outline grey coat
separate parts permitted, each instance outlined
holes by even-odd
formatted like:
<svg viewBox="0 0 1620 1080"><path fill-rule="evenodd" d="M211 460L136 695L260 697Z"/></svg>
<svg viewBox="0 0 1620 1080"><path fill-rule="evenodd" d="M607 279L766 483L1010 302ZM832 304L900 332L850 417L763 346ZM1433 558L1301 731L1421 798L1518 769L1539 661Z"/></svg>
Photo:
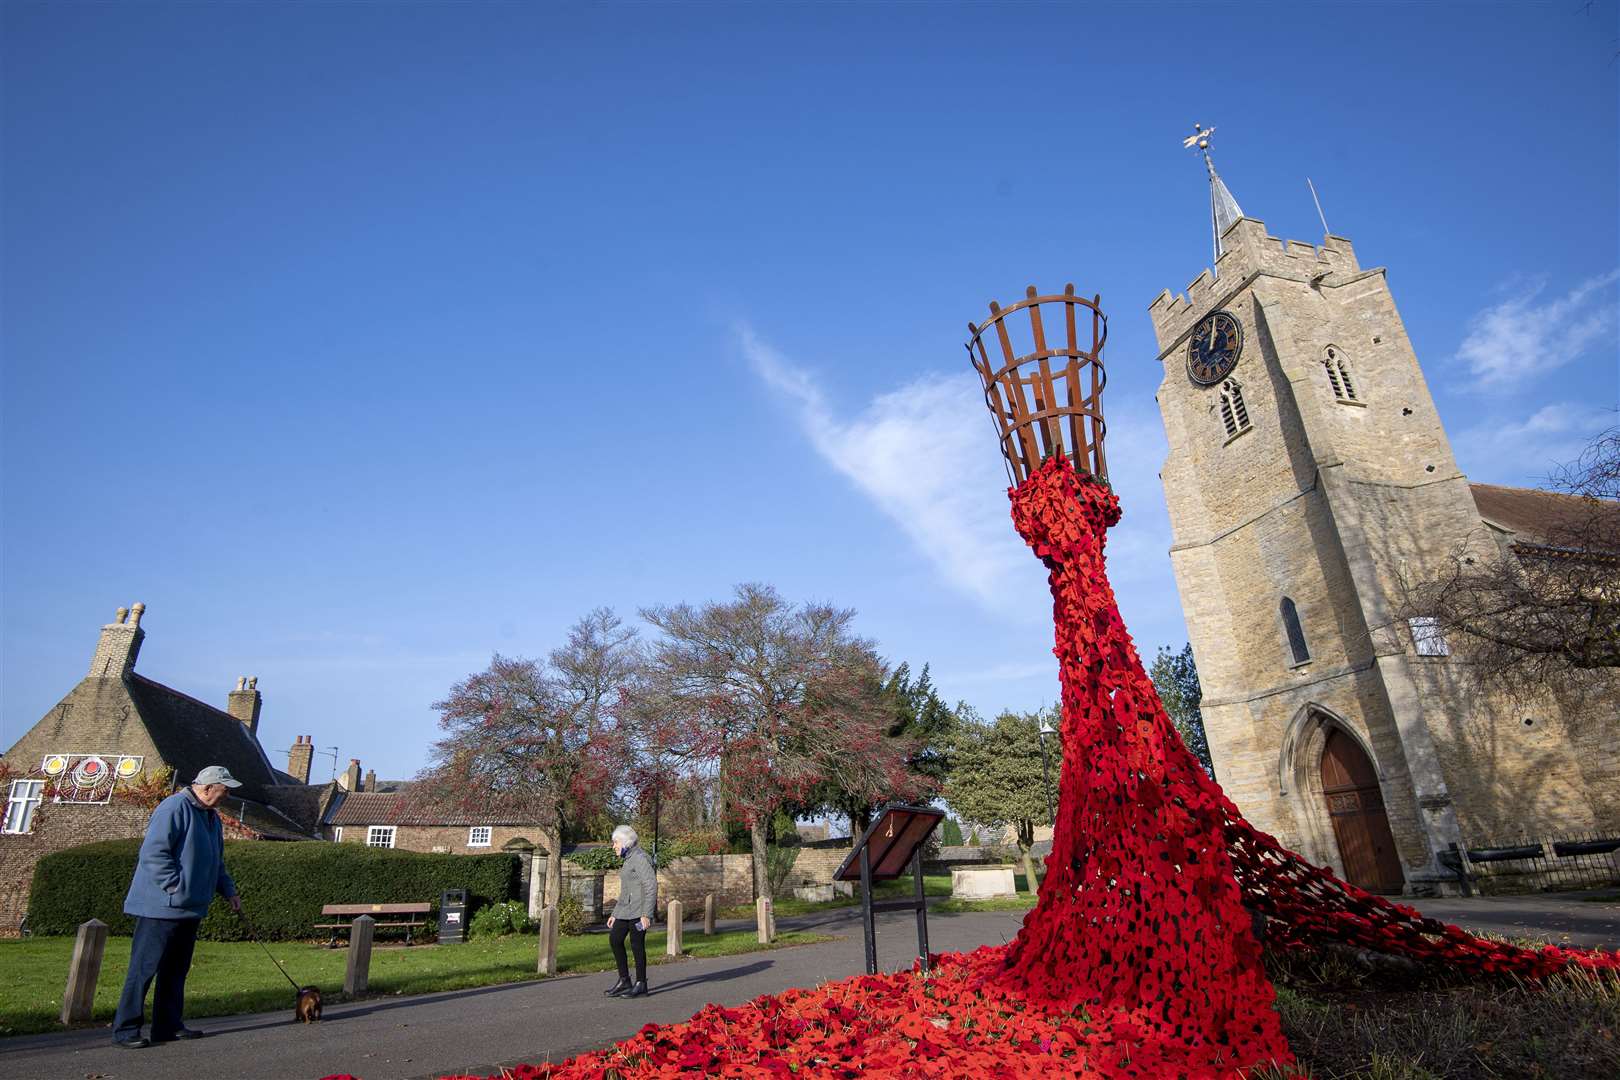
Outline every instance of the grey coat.
<svg viewBox="0 0 1620 1080"><path fill-rule="evenodd" d="M619 894L612 915L615 920L633 920L645 917L650 920L656 918L657 885L656 874L650 856L638 845L634 845L625 852L619 880Z"/></svg>

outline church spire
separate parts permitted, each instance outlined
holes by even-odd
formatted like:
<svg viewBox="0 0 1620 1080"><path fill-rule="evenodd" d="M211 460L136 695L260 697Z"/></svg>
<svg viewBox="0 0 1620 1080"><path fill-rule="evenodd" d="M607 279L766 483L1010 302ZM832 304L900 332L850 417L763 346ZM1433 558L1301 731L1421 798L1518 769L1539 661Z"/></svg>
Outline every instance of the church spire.
<svg viewBox="0 0 1620 1080"><path fill-rule="evenodd" d="M1196 148L1202 153L1210 179L1214 260L1218 261L1222 253L1221 237L1231 225L1244 216L1243 211L1216 171L1209 150L1209 142L1215 128L1203 129L1200 124L1195 124L1195 133L1184 140L1184 148Z"/></svg>

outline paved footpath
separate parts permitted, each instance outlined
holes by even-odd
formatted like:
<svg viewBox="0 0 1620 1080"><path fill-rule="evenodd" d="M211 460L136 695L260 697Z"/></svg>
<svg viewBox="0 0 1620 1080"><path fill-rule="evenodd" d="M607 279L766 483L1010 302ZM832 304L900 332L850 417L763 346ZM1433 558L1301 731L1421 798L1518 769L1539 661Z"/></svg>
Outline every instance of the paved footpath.
<svg viewBox="0 0 1620 1080"><path fill-rule="evenodd" d="M113 1048L107 1027L0 1040L0 1080L175 1080L309 1080L344 1071L367 1080L416 1080L460 1071L489 1076L499 1064L558 1060L629 1037L645 1023L681 1022L710 1002L732 1005L794 986L809 986L859 973L864 967L856 907L779 920L781 927L842 935L839 941L738 956L687 960L651 968L652 996L631 1003L605 999L600 992L614 980L610 974L597 973L433 995L376 999L328 1006L323 1023L305 1027L290 1021L291 1008L277 1013L198 1019L210 1038L134 1051ZM1620 948L1620 901L1590 902L1578 894L1419 901L1423 912L1469 929L1592 947ZM1007 941L1018 931L1023 912L930 916L930 944L934 951L957 951ZM887 971L910 965L915 949L914 921L909 914L879 915L879 964Z"/></svg>
<svg viewBox="0 0 1620 1080"><path fill-rule="evenodd" d="M498 1064L560 1060L632 1036L643 1024L681 1022L710 1002L736 1006L760 995L847 977L865 970L858 908L844 908L801 918L779 918L779 929L810 929L843 935L838 941L728 957L686 960L649 967L650 997L617 1002L602 995L615 976L596 973L438 994L327 1005L320 1025L298 1025L291 1020L291 1001L284 1012L196 1019L208 1038L130 1051L112 1047L108 1027L0 1040L0 1078L7 1080L310 1080L345 1071L366 1080L412 1080L461 1071L490 1076ZM932 915L928 921L932 951L956 951L1005 942L1018 932L1023 912ZM879 964L884 971L909 966L916 953L915 920L908 912L878 915Z"/></svg>

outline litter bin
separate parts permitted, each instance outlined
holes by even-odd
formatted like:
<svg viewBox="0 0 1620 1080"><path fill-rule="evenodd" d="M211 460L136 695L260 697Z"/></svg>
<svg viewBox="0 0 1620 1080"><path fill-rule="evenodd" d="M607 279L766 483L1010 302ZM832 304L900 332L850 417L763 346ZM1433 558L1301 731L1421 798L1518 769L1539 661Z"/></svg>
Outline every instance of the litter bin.
<svg viewBox="0 0 1620 1080"><path fill-rule="evenodd" d="M439 944L464 943L467 938L466 918L467 894L465 889L451 889L443 892L441 896L439 922Z"/></svg>

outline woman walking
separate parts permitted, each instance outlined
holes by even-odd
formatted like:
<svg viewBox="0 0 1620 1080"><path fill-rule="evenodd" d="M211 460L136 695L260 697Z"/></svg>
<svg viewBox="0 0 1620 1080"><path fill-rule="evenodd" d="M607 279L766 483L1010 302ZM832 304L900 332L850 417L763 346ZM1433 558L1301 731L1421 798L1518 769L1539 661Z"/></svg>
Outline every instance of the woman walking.
<svg viewBox="0 0 1620 1080"><path fill-rule="evenodd" d="M607 921L610 931L610 944L618 969L619 981L605 993L611 997L639 997L647 995L645 935L656 912L657 889L656 872L649 855L639 847L637 832L628 825L618 825L612 833L613 849L623 860L620 876L619 894L612 914ZM636 975L634 984L630 981L625 941L628 935L634 952Z"/></svg>

